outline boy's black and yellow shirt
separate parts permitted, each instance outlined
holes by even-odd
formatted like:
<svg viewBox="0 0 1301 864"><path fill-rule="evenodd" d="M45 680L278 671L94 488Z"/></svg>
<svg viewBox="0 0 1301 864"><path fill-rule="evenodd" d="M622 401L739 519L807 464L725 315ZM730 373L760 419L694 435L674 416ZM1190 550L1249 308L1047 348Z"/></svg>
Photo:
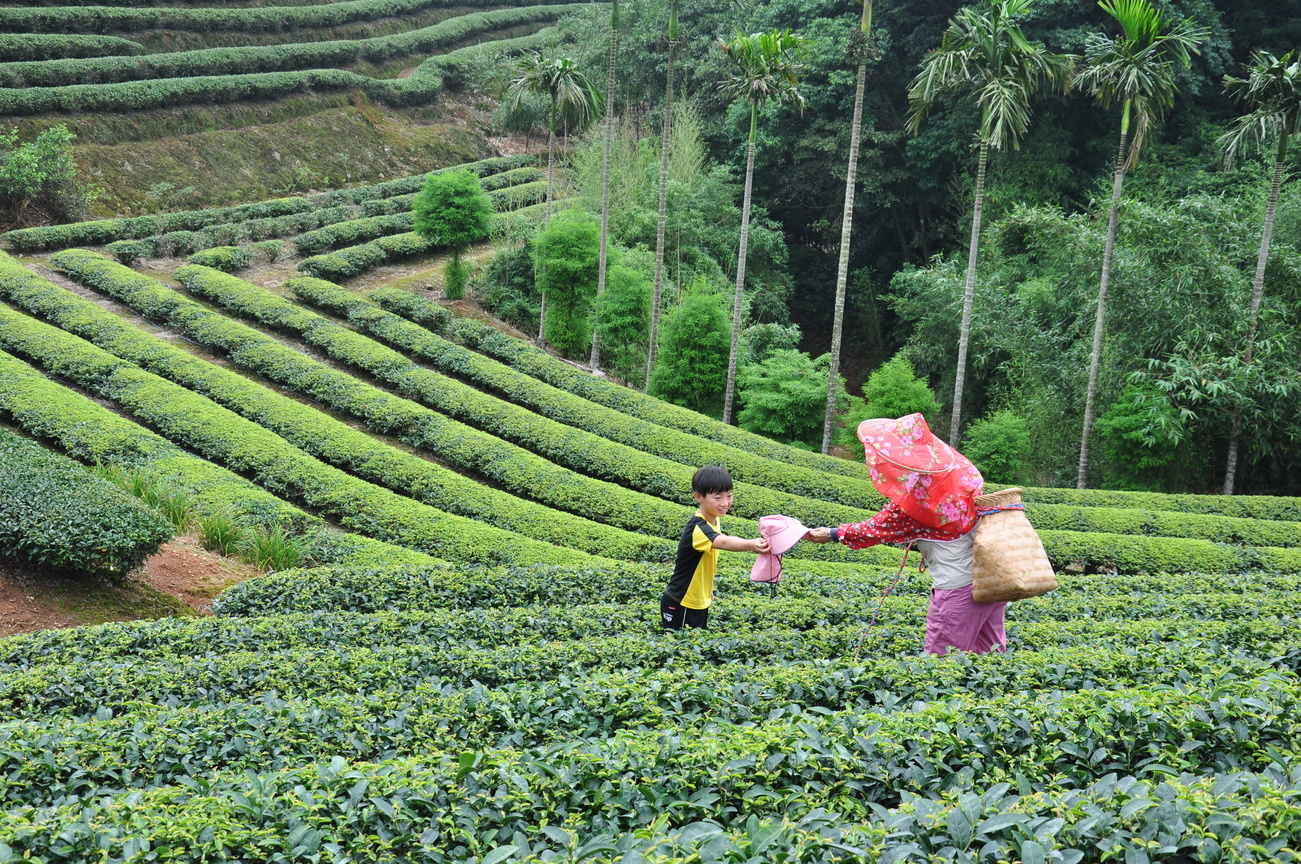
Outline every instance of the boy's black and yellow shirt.
<svg viewBox="0 0 1301 864"><path fill-rule="evenodd" d="M665 595L689 609L706 609L711 605L719 550L713 547L713 541L720 533L718 525L710 523L698 512L691 517L681 536L674 570Z"/></svg>

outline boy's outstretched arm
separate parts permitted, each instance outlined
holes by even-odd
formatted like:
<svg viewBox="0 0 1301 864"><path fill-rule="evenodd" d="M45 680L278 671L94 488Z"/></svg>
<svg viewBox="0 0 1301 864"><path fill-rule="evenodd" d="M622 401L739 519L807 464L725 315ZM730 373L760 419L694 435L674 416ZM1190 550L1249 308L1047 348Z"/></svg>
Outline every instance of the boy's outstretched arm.
<svg viewBox="0 0 1301 864"><path fill-rule="evenodd" d="M731 551L766 553L770 550L768 542L765 538L745 539L719 533L712 541L713 547L722 550Z"/></svg>

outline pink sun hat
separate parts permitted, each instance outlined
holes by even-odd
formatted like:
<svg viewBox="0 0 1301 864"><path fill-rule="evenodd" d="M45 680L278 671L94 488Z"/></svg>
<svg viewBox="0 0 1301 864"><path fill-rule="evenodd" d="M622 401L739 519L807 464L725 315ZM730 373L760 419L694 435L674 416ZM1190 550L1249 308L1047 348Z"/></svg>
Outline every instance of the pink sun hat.
<svg viewBox="0 0 1301 864"><path fill-rule="evenodd" d="M868 419L858 425L857 434L864 447L866 462L874 487L912 518L929 526L963 534L973 526L977 516L974 498L982 492L983 479L980 473L966 457L933 435L921 413L916 413L895 419Z"/></svg>
<svg viewBox="0 0 1301 864"><path fill-rule="evenodd" d="M797 544L810 530L796 519L782 515L768 515L759 518L759 534L769 541L770 552L760 554L752 568L751 581L772 584L779 582L782 574L781 556Z"/></svg>

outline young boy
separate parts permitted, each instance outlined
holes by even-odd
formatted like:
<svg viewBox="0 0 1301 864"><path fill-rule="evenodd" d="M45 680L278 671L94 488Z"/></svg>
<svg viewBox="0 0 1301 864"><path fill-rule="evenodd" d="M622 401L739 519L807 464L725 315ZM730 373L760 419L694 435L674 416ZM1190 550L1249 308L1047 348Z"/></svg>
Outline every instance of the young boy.
<svg viewBox="0 0 1301 864"><path fill-rule="evenodd" d="M720 466L710 465L696 471L692 479L693 496L700 508L691 518L682 533L672 576L661 601L661 623L665 629L680 629L684 626L707 628L708 611L711 604L719 550L768 552L768 541L763 538L749 540L722 534L717 521L730 509L733 499L733 482L727 470Z"/></svg>

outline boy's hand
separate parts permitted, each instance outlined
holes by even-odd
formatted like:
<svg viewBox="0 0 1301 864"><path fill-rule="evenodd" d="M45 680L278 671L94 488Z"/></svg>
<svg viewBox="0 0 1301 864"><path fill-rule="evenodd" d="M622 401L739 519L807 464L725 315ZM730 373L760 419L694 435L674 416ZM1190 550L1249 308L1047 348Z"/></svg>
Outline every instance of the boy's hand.
<svg viewBox="0 0 1301 864"><path fill-rule="evenodd" d="M758 553L766 553L770 551L769 542L762 536L751 541L751 551Z"/></svg>
<svg viewBox="0 0 1301 864"><path fill-rule="evenodd" d="M804 539L816 544L824 544L831 541L830 533L830 529L826 527L812 529L806 534Z"/></svg>

